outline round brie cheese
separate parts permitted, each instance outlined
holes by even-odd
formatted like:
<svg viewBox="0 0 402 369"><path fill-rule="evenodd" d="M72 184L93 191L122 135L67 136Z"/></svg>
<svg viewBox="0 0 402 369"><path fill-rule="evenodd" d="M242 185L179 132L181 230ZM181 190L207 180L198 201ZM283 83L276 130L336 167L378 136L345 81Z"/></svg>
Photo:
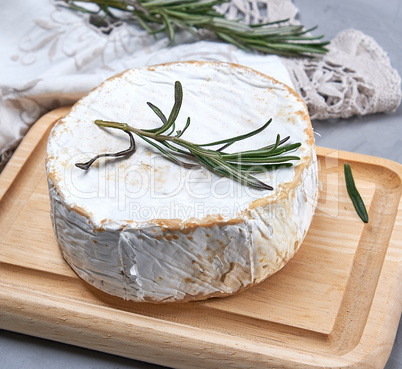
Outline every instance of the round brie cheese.
<svg viewBox="0 0 402 369"><path fill-rule="evenodd" d="M288 86L246 67L221 62L179 62L129 70L106 81L75 104L67 116L56 123L49 136L46 163L51 205L51 217L58 244L65 259L82 279L107 293L138 302L181 302L229 295L260 282L280 269L294 256L307 232L315 210L318 194L318 175L313 133L306 106L301 98ZM101 128L93 123L97 119L127 123L133 127L148 129L159 127L162 123L146 103L151 102L168 116L173 106L175 81L180 81L183 87L183 102L176 124L176 130L183 129L188 116L192 122L181 138L200 144L225 139L255 130L272 118L270 126L261 133L231 145L227 152L255 149L275 142L278 133L283 138L290 135L289 143L303 143L293 155L301 157L293 166L260 173L255 176L275 190L262 190L253 188L200 167L185 169L165 157L155 148L136 136L136 151L132 155L118 158L109 157L98 160L86 171L74 166L80 162L86 162L97 154L123 151L129 146L129 138L125 132L109 128Z"/></svg>

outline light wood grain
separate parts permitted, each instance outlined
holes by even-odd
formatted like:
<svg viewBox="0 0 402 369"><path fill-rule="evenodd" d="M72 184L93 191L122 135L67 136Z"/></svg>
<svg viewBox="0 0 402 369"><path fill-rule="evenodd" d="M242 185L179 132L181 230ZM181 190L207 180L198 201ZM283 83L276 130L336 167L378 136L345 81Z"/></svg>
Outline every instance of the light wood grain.
<svg viewBox="0 0 402 369"><path fill-rule="evenodd" d="M402 242L401 165L385 160L318 147L319 173L322 189L318 207L308 234L299 252L282 270L259 285L232 297L184 304L151 305L128 302L101 292L79 279L62 258L51 227L44 160L47 137L54 122L68 112L68 107L47 114L34 125L0 176L0 328L7 329L177 368L259 368L263 367L284 368L383 368L391 350L402 308ZM370 222L366 225L359 219L347 194L343 174L344 160L350 163L359 189L369 210Z"/></svg>

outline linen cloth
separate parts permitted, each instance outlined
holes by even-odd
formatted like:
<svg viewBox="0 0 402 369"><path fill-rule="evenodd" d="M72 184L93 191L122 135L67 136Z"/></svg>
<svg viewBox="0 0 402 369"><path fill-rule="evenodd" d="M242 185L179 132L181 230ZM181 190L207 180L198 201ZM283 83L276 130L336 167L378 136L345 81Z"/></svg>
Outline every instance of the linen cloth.
<svg viewBox="0 0 402 369"><path fill-rule="evenodd" d="M365 114L396 109L401 99L399 74L393 70L385 53L371 38L353 30L336 38L330 47L330 52L324 58L312 59L289 59L243 52L231 45L210 41L198 41L191 36L179 32L174 47L168 48L168 38L161 34L155 39L133 23L120 21L113 23L107 22L101 27L93 25L99 20L88 14L84 14L59 6L53 1L16 0L2 4L2 20L0 27L1 72L0 77L0 171L5 164L15 148L29 128L38 118L47 112L58 107L72 104L107 78L127 69L172 61L197 60L215 60L232 62L245 65L276 78L294 87L304 97L313 118L345 117L357 114ZM229 18L241 18L250 23L271 21L288 18L290 24L297 24L297 9L290 0L232 0L219 8ZM370 73L379 69L382 73Z"/></svg>

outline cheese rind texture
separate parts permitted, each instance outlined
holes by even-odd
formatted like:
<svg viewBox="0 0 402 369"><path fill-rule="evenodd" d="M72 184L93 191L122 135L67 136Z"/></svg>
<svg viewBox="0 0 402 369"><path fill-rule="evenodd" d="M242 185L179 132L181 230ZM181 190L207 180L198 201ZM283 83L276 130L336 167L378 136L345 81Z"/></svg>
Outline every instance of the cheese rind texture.
<svg viewBox="0 0 402 369"><path fill-rule="evenodd" d="M77 103L69 114L55 125L49 137L46 162L51 206L51 218L58 243L65 259L82 279L107 293L138 302L180 302L230 295L260 282L280 269L294 256L301 244L311 223L318 197L318 174L313 135L305 104L291 88L248 68L227 63L181 62L131 70L108 80ZM274 142L278 133L283 137L290 135L290 142L302 142L296 154L301 158L294 167L275 170L257 175L259 179L274 186L274 191L257 190L227 178L223 178L204 169L186 170L161 156L159 152L137 138L137 152L128 158L102 160L85 172L74 166L76 162L86 161L98 153L121 151L128 146L127 135L116 130L101 129L92 122L97 119L125 122L138 128L154 128L161 124L146 104L149 100L168 115L173 104L173 84L179 79L183 86L183 104L177 122L184 122L189 115L192 123L182 138L199 143L215 141L245 133L257 128L272 117L272 123L265 132L232 145L235 151L254 149Z"/></svg>

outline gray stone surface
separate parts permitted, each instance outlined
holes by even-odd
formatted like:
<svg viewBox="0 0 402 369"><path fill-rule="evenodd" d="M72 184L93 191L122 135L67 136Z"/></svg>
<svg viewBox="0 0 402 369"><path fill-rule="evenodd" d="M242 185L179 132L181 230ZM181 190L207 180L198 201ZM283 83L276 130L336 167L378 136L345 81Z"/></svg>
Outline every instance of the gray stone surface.
<svg viewBox="0 0 402 369"><path fill-rule="evenodd" d="M357 29L371 36L388 52L392 64L402 76L402 1L398 0L379 1L375 0L356 0L344 1L322 0L295 0L295 4L300 10L300 20L307 26L319 25L319 31L325 34L329 39L335 36L340 31L351 28ZM9 369L20 368L40 369L46 368L107 369L154 369L162 367L54 342L5 331L0 331L0 367ZM316 137L317 145L387 158L402 163L402 106L396 112L389 114L380 114L364 117L358 117L346 120L317 121L313 122L314 128L321 136ZM393 350L385 369L402 369L402 326L400 325L396 338Z"/></svg>

